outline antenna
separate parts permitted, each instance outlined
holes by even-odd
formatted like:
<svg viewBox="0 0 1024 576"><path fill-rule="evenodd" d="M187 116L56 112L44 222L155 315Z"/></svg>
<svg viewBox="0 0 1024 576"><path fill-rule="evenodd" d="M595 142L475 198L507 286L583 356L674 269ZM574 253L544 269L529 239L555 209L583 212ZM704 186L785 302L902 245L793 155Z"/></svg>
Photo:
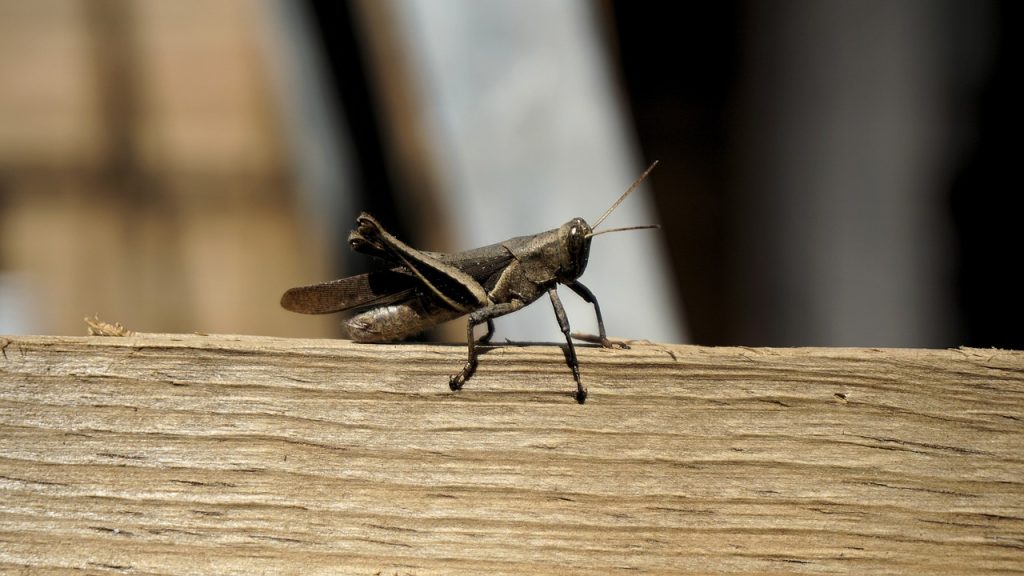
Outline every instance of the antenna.
<svg viewBox="0 0 1024 576"><path fill-rule="evenodd" d="M654 224L652 225L642 225L625 227L609 229L598 232L593 232L589 234L585 235L585 238L590 238L594 236L608 233L613 232L636 230L647 229L660 229L660 225Z"/></svg>
<svg viewBox="0 0 1024 576"><path fill-rule="evenodd" d="M637 188L654 168L659 163L656 159L643 173L615 202L597 221L592 227L592 229L596 229L625 199L630 194Z"/></svg>

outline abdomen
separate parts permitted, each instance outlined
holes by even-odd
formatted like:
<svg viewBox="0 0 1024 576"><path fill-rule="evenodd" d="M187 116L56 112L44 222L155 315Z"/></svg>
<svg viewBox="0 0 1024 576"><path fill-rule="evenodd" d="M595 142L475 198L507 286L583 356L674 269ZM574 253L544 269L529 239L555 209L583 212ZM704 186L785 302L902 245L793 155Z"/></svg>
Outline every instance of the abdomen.
<svg viewBox="0 0 1024 576"><path fill-rule="evenodd" d="M416 299L408 302L375 308L354 316L345 322L351 339L360 342L382 342L402 340L438 324L461 316L465 313L432 305L424 305L421 300Z"/></svg>

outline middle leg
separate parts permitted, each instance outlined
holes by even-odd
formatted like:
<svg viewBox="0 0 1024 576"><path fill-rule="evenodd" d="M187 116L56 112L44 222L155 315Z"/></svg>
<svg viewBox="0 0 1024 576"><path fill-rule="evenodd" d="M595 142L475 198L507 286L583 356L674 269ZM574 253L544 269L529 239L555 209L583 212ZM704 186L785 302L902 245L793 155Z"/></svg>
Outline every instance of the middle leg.
<svg viewBox="0 0 1024 576"><path fill-rule="evenodd" d="M467 324L467 337L468 355L466 364L461 372L450 377L449 385L451 390L456 391L461 389L463 385L473 374L477 368L478 362L476 347L477 342L474 337L474 328L478 325L486 322L488 326L488 333L480 340L485 343L493 333L493 318L510 313L522 308L525 304L519 300L514 300L510 302L497 304L469 313Z"/></svg>

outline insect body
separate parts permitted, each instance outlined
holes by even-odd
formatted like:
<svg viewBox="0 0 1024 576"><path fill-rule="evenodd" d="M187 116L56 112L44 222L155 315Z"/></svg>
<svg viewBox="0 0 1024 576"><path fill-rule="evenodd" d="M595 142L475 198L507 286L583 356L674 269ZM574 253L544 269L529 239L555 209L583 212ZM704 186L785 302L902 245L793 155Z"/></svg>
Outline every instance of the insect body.
<svg viewBox="0 0 1024 576"><path fill-rule="evenodd" d="M391 235L370 215L363 213L357 218L357 228L350 233L349 243L355 251L378 257L389 263L391 268L318 284L293 288L285 292L280 305L291 311L314 314L353 310L361 311L346 322L350 337L359 342L377 342L401 340L440 323L468 314L467 332L468 360L462 371L450 378L450 388L457 391L475 372L478 362L475 344L488 342L494 331L493 319L520 309L547 293L553 305L556 318L568 344L569 362L577 387L575 398L583 404L588 390L581 382L573 338L598 343L606 347L627 347L624 343L608 340L599 304L592 292L577 280L586 269L592 237L606 232L653 227L641 226L596 232L583 218L575 218L556 229L458 253L439 253L416 250ZM599 329L598 336L573 336L556 288L558 284L566 285L594 307ZM597 222L594 229L637 187L655 166L655 161ZM488 332L477 341L473 335L474 326L486 323Z"/></svg>

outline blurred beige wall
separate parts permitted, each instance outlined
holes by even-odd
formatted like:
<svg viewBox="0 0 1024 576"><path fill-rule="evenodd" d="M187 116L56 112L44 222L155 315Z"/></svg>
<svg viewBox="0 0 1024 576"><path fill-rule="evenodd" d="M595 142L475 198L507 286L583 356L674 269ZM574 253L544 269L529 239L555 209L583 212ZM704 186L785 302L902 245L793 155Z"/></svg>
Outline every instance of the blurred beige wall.
<svg viewBox="0 0 1024 576"><path fill-rule="evenodd" d="M338 318L297 316L280 310L277 299L289 285L330 278L323 246L297 216L295 180L282 133L280 108L268 69L264 3L252 1L150 0L0 0L0 332L83 334L82 316L95 314L138 331L196 331L318 336L334 334Z"/></svg>

